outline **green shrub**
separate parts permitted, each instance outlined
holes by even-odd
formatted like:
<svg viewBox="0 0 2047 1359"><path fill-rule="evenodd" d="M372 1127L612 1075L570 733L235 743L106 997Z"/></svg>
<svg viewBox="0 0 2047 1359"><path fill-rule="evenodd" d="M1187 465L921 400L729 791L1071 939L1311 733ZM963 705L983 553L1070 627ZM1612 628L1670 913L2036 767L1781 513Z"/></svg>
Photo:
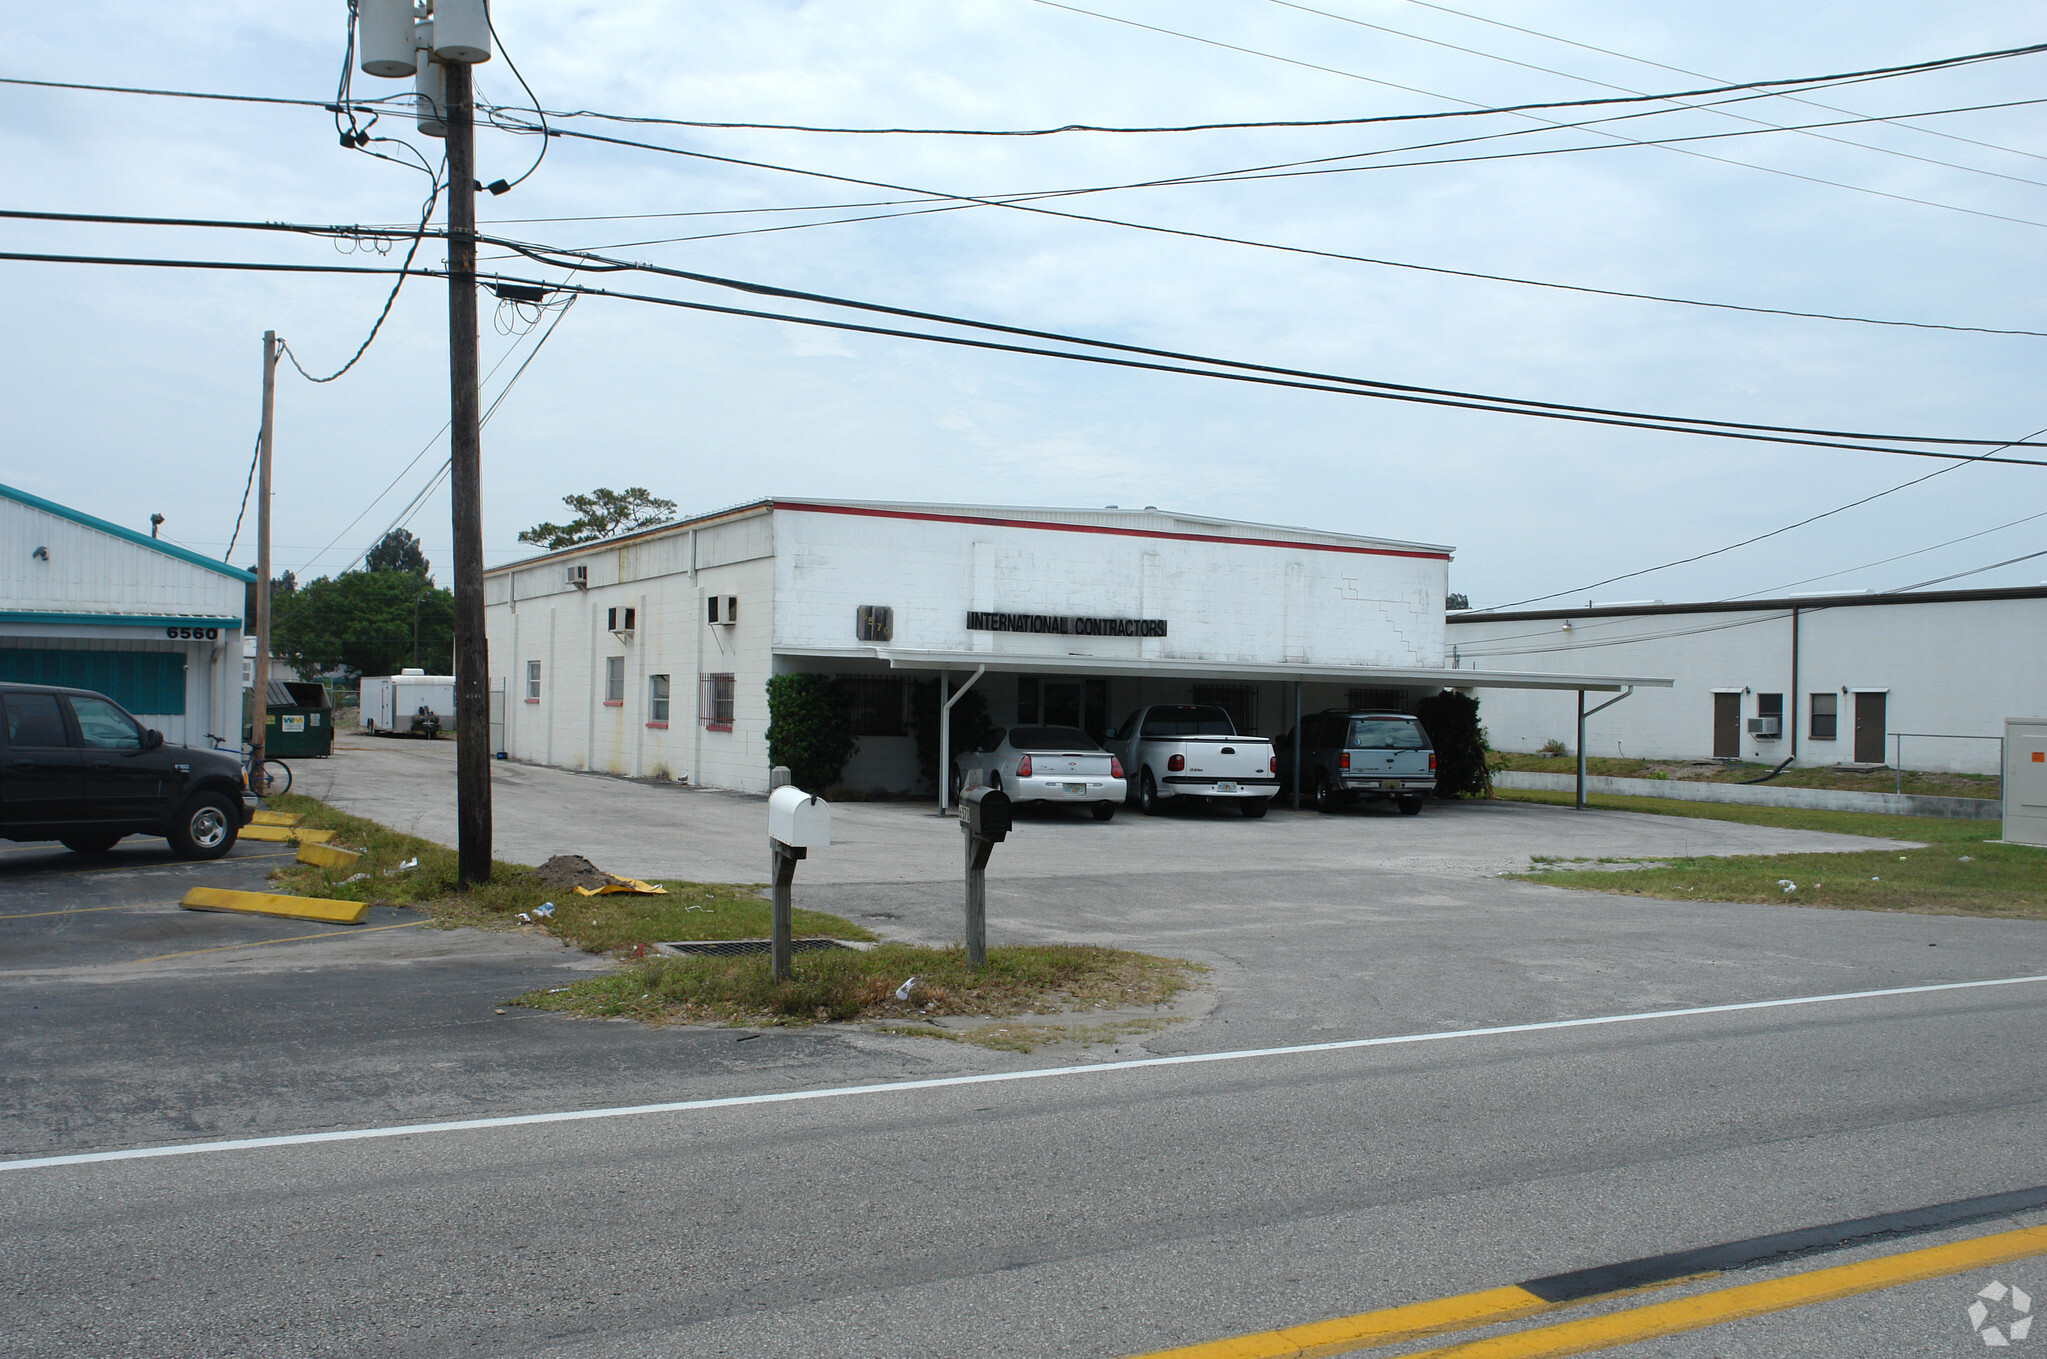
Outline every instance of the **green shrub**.
<svg viewBox="0 0 2047 1359"><path fill-rule="evenodd" d="M770 720L767 735L769 764L788 766L795 786L807 792L819 792L839 781L841 773L857 747L857 739L853 734L850 696L834 677L812 672L794 672L773 676L768 683Z"/></svg>
<svg viewBox="0 0 2047 1359"><path fill-rule="evenodd" d="M1437 796L1444 797L1471 795L1490 796L1492 786L1485 733L1478 720L1479 700L1471 695L1446 690L1417 702L1415 712L1430 736L1437 760Z"/></svg>

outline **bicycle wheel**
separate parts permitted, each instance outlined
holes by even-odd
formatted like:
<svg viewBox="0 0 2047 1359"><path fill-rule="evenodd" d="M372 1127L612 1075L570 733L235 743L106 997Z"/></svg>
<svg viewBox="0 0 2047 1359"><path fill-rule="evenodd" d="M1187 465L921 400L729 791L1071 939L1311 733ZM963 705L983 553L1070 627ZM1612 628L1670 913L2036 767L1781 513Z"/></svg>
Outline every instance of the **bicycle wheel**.
<svg viewBox="0 0 2047 1359"><path fill-rule="evenodd" d="M260 767L260 772L253 773L252 782L260 796L271 796L289 792L292 782L292 773L288 765L279 760L265 760Z"/></svg>

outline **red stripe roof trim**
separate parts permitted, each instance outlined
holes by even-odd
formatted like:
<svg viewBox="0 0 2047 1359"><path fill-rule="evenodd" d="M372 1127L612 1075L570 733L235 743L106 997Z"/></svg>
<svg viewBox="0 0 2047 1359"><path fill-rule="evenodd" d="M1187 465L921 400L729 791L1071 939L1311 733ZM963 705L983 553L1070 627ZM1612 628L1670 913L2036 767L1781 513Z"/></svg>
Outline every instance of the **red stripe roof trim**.
<svg viewBox="0 0 2047 1359"><path fill-rule="evenodd" d="M1337 553L1451 561L1449 552L1303 542L1288 540L1202 534L1158 530L991 517L784 500L770 501L775 510L1005 527L1142 538L1333 552Z"/></svg>

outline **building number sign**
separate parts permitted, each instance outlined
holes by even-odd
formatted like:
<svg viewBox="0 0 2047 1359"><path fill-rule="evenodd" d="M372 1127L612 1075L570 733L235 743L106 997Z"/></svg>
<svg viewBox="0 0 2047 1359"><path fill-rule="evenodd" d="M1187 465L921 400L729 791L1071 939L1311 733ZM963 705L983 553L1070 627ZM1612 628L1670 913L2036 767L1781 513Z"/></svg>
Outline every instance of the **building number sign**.
<svg viewBox="0 0 2047 1359"><path fill-rule="evenodd" d="M167 638L178 640L217 640L219 636L219 628L181 627L166 627Z"/></svg>

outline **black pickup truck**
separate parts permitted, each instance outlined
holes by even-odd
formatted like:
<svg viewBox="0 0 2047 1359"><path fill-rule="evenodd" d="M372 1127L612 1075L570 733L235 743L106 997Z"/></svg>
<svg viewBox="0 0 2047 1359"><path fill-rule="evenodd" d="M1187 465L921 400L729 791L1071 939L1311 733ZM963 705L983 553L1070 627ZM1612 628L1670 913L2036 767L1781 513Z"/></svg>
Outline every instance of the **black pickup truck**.
<svg viewBox="0 0 2047 1359"><path fill-rule="evenodd" d="M57 841L81 855L103 853L129 834L164 835L180 858L209 859L225 856L254 814L257 798L246 786L238 756L227 752L166 745L160 732L145 728L111 699L91 691L0 682L0 840Z"/></svg>

